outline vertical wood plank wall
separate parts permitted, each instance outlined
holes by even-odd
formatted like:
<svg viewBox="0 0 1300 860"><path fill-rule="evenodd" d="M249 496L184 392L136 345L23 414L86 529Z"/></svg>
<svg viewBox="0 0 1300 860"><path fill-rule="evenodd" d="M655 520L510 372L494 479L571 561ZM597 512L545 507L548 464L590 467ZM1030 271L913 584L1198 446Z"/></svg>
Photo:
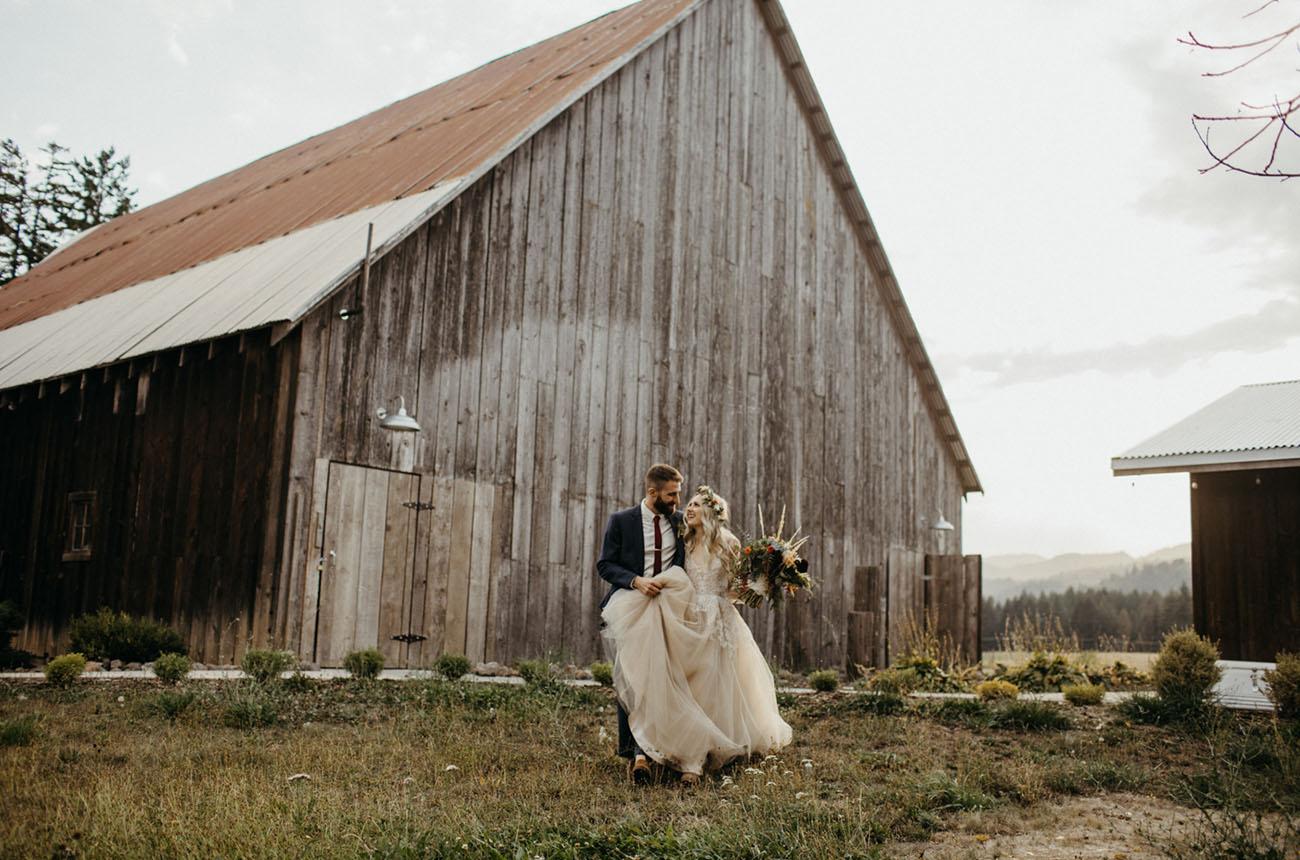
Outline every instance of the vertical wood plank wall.
<svg viewBox="0 0 1300 860"><path fill-rule="evenodd" d="M40 655L66 649L68 620L104 606L164 620L180 632L194 658L209 662L231 662L252 638L263 644L254 609L270 600L274 567L266 557L267 534L279 534L267 497L279 498L276 456L286 437L276 432L286 416L275 409L282 383L289 385L298 344L285 341L286 349L270 348L267 331L163 353L156 358L87 372L75 386L61 392L57 383L0 414L0 488L0 595L26 610L27 621L15 644ZM96 492L93 551L89 560L63 561L69 492Z"/></svg>
<svg viewBox="0 0 1300 860"><path fill-rule="evenodd" d="M1219 643L1224 660L1273 661L1279 651L1300 651L1300 467L1195 473L1191 474L1192 560L1194 628Z"/></svg>
<svg viewBox="0 0 1300 860"><path fill-rule="evenodd" d="M856 569L885 565L890 546L938 553L937 537L920 522L940 509L957 527L946 550L959 551L961 491L957 471L926 410L920 390L758 11L749 0L711 1L529 140L374 267L365 296L354 282L303 323L278 588L268 634L292 648L301 647L303 618L313 612L306 574L318 552L322 510L314 488L322 460L415 471L432 510L418 516L413 617L430 639L410 649L411 664L426 663L444 649L500 661L558 651L580 661L598 656L595 557L607 516L640 498L640 476L651 461L668 460L684 470L689 486L707 482L731 500L737 526L757 530L759 506L770 523L786 505L787 520L815 536L807 547L819 586L812 599L777 612L745 611L764 652L787 665L845 665ZM380 429L373 410L401 394L424 432L398 435ZM361 315L339 320L341 307L363 308Z"/></svg>

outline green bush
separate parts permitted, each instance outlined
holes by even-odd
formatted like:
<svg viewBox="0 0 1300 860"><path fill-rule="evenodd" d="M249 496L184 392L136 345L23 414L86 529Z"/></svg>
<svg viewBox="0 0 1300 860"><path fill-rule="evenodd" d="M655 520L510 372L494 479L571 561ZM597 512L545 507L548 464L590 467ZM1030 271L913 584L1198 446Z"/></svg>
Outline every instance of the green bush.
<svg viewBox="0 0 1300 860"><path fill-rule="evenodd" d="M343 666L353 677L366 680L372 680L378 677L384 666L385 659L383 654L377 648L366 648L368 649L355 650L347 654L344 660Z"/></svg>
<svg viewBox="0 0 1300 860"><path fill-rule="evenodd" d="M230 728L249 729L273 725L279 719L279 710L276 702L260 684L247 685L241 684L229 689L226 702L222 711L222 723Z"/></svg>
<svg viewBox="0 0 1300 860"><path fill-rule="evenodd" d="M527 685L534 687L548 687L559 683L559 678L549 662L544 660L521 660L516 663L516 668Z"/></svg>
<svg viewBox="0 0 1300 860"><path fill-rule="evenodd" d="M1083 670L1071 663L1065 655L1057 653L1051 654L1039 651L1032 654L1030 659L1024 665L1010 668L999 666L995 678L1015 684L1019 690L1029 692L1057 692L1066 684L1081 684L1088 683L1089 679Z"/></svg>
<svg viewBox="0 0 1300 860"><path fill-rule="evenodd" d="M1136 694L1117 703L1117 711L1121 717L1135 724L1158 725L1194 724L1204 719L1210 709L1205 702L1187 702L1168 700L1156 695L1146 694Z"/></svg>
<svg viewBox="0 0 1300 860"><path fill-rule="evenodd" d="M115 660L143 663L153 661L163 653L186 653L185 644L180 635L165 625L151 620L134 618L124 612L115 612L107 608L102 608L95 613L74 618L70 625L71 649L92 659L103 661Z"/></svg>
<svg viewBox="0 0 1300 860"><path fill-rule="evenodd" d="M986 702L1007 699L1016 699L1019 695L1019 689L1015 684L1004 680L993 679L981 683L976 686L975 691L980 700Z"/></svg>
<svg viewBox="0 0 1300 860"><path fill-rule="evenodd" d="M1274 704L1279 717L1286 718L1300 717L1300 654L1283 652L1275 656L1276 669L1264 672L1263 679L1268 686L1267 695Z"/></svg>
<svg viewBox="0 0 1300 860"><path fill-rule="evenodd" d="M87 662L85 656L79 653L68 653L50 660L46 665L44 671L47 682L53 685L66 687L71 686L84 671Z"/></svg>
<svg viewBox="0 0 1300 860"><path fill-rule="evenodd" d="M36 715L26 715L0 721L0 747L25 746L31 744L36 734L37 720Z"/></svg>
<svg viewBox="0 0 1300 860"><path fill-rule="evenodd" d="M173 723L197 700L197 694L189 690L162 690L148 704L149 710Z"/></svg>
<svg viewBox="0 0 1300 860"><path fill-rule="evenodd" d="M961 782L946 772L935 772L924 778L918 786L925 800L926 807L933 812L952 812L989 809L996 805L996 799L976 789Z"/></svg>
<svg viewBox="0 0 1300 860"><path fill-rule="evenodd" d="M1118 660L1095 673L1089 672L1089 680L1095 684L1103 684L1108 690L1133 690L1151 687L1151 680L1148 675Z"/></svg>
<svg viewBox="0 0 1300 860"><path fill-rule="evenodd" d="M1059 709L1048 703L1030 700L1018 700L1009 702L991 711L989 725L994 728L1033 731L1062 730L1070 728L1071 724L1069 717Z"/></svg>
<svg viewBox="0 0 1300 860"><path fill-rule="evenodd" d="M990 707L978 699L940 699L926 702L921 710L922 714L941 723L952 724L960 724L975 728L988 725L990 717Z"/></svg>
<svg viewBox="0 0 1300 860"><path fill-rule="evenodd" d="M912 655L906 655L894 664L893 668L902 672L910 674L911 691L928 692L967 692L967 686L962 680L943 668L935 657Z"/></svg>
<svg viewBox="0 0 1300 860"><path fill-rule="evenodd" d="M434 667L436 672L448 681L455 681L469 673L471 666L470 661L463 655L451 653L443 653L437 659Z"/></svg>
<svg viewBox="0 0 1300 860"><path fill-rule="evenodd" d="M886 668L877 671L867 679L866 688L871 691L882 694L898 696L905 695L915 690L919 682L916 673L910 669Z"/></svg>
<svg viewBox="0 0 1300 860"><path fill-rule="evenodd" d="M808 674L808 681L813 690L820 692L833 692L838 689L840 682L839 673L833 669L826 669L812 672Z"/></svg>
<svg viewBox="0 0 1300 860"><path fill-rule="evenodd" d="M1075 706L1093 705L1102 703L1105 693L1105 687L1099 684L1081 684L1075 685L1067 684L1062 687L1062 692L1066 701Z"/></svg>
<svg viewBox="0 0 1300 860"><path fill-rule="evenodd" d="M589 669L593 678L601 685L607 687L613 687L613 668L611 663L607 662L595 662L590 665Z"/></svg>
<svg viewBox="0 0 1300 860"><path fill-rule="evenodd" d="M264 684L278 679L282 673L294 668L298 662L296 656L291 651L258 649L248 649L241 660L241 669L245 674L259 683Z"/></svg>
<svg viewBox="0 0 1300 860"><path fill-rule="evenodd" d="M1207 702L1212 688L1220 679L1222 672L1216 662L1219 658L1218 647L1189 628L1171 630L1163 639L1160 651L1152 667L1151 675L1157 694L1166 701L1178 705L1193 707Z"/></svg>
<svg viewBox="0 0 1300 860"><path fill-rule="evenodd" d="M169 684L175 684L185 679L190 671L191 663L188 657L183 654L169 652L160 655L153 663L153 672L159 680Z"/></svg>

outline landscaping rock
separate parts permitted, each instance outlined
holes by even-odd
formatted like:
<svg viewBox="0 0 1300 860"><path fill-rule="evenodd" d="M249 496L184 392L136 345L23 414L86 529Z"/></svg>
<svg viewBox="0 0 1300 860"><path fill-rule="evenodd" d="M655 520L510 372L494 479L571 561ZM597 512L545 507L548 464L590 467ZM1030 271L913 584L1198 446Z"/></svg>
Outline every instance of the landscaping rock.
<svg viewBox="0 0 1300 860"><path fill-rule="evenodd" d="M85 671L90 672L103 671L103 663L96 661L87 661L85 668Z"/></svg>
<svg viewBox="0 0 1300 860"><path fill-rule="evenodd" d="M299 665L300 670L305 672L310 671L319 671L321 667L319 663L313 662L304 662Z"/></svg>
<svg viewBox="0 0 1300 860"><path fill-rule="evenodd" d="M131 671L137 671L142 669L142 664L137 662L132 662L125 664L125 669Z"/></svg>
<svg viewBox="0 0 1300 860"><path fill-rule="evenodd" d="M109 662L109 669L115 671L122 670L123 665L121 660L114 659Z"/></svg>
<svg viewBox="0 0 1300 860"><path fill-rule="evenodd" d="M207 666L204 664L196 662L192 662L191 665L191 671L196 670L206 670Z"/></svg>
<svg viewBox="0 0 1300 860"><path fill-rule="evenodd" d="M589 670L584 668L580 668L575 671L574 676L576 680L593 680L593 673Z"/></svg>

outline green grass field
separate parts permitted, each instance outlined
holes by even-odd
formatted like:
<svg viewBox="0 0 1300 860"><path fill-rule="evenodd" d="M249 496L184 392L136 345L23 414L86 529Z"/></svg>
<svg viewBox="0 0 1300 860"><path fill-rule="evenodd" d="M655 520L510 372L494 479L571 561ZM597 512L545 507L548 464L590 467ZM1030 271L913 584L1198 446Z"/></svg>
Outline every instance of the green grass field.
<svg viewBox="0 0 1300 860"><path fill-rule="evenodd" d="M1097 845L1111 837L1127 857L1161 856L1175 835L1194 848L1198 817L1257 816L1266 830L1300 811L1300 734L1270 718L1223 716L1193 727L1129 726L1111 707L1051 708L1068 718L1062 729L1050 713L1005 714L970 703L909 702L900 706L852 693L782 698L783 710L796 731L794 745L773 759L736 765L690 792L670 780L645 789L628 785L614 750L613 698L609 689L429 682L305 681L262 689L249 682L189 685L174 693L150 681L89 682L61 691L38 683L0 682L0 853L16 857L761 857L1026 856L1030 846L1059 846L1063 833L1101 815L1079 838ZM1129 822L1105 837L1107 809Z"/></svg>

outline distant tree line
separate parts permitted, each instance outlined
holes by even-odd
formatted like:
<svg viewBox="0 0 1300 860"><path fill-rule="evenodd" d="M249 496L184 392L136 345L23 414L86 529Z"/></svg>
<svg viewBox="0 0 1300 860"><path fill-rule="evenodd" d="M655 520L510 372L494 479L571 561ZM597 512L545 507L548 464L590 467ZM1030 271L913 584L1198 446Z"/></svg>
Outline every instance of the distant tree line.
<svg viewBox="0 0 1300 860"><path fill-rule="evenodd" d="M1192 625L1192 597L1188 587L1184 585L1173 591L1120 591L1103 588L1069 589L1063 592L1038 594L1026 593L1000 601L986 597L982 607L983 649L1001 651L1001 640L1006 631L1025 621L1042 626L1046 621L1056 625L1067 635L1077 639L1079 647L1086 650L1119 650L1150 651L1157 650L1164 633L1175 627Z"/></svg>
<svg viewBox="0 0 1300 860"><path fill-rule="evenodd" d="M130 157L117 155L111 146L91 156L71 157L67 148L51 142L40 150L40 156L32 161L12 139L0 140L0 286L34 266L74 235L132 210L136 190L129 187Z"/></svg>

